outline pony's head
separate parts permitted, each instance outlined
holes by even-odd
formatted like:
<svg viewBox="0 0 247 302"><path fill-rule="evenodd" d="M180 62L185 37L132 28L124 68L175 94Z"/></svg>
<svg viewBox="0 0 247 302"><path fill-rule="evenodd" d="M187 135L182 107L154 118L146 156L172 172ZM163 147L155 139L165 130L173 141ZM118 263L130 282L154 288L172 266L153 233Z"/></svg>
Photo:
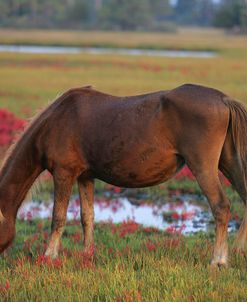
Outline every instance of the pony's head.
<svg viewBox="0 0 247 302"><path fill-rule="evenodd" d="M2 253L12 242L15 236L15 224L13 220L9 220L3 216L3 215L0 209L0 253Z"/></svg>

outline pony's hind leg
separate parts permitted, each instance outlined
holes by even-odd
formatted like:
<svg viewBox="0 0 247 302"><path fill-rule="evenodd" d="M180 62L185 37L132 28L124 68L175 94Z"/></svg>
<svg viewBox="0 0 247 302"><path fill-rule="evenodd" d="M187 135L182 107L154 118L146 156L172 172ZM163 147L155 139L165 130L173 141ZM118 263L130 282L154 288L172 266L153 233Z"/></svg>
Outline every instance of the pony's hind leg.
<svg viewBox="0 0 247 302"><path fill-rule="evenodd" d="M91 180L86 180L79 177L78 180L78 186L80 198L81 210L81 222L84 234L84 252L90 253L93 254L94 242L93 234L94 232L94 181L90 179Z"/></svg>
<svg viewBox="0 0 247 302"><path fill-rule="evenodd" d="M230 181L239 195L245 205L245 212L244 217L239 230L238 230L234 244L237 251L247 253L247 192L245 176L238 160L233 152L227 152L226 148L224 148L221 156L219 168L222 172ZM229 151L229 147L228 150Z"/></svg>
<svg viewBox="0 0 247 302"><path fill-rule="evenodd" d="M215 266L227 265L228 252L227 235L228 224L230 216L230 204L222 189L218 174L217 164L215 168L209 168L211 163L207 163L207 165L203 166L197 165L195 169L190 166L203 192L206 196L209 202L216 224L216 236L214 248L213 257L211 264Z"/></svg>
<svg viewBox="0 0 247 302"><path fill-rule="evenodd" d="M243 220L239 229L237 233L236 238L234 242L234 245L237 251L242 253L247 254L247 208L245 205L245 212Z"/></svg>
<svg viewBox="0 0 247 302"><path fill-rule="evenodd" d="M73 183L75 179L73 175L68 171L64 169L57 169L53 175L54 179L54 202L52 222L51 233L50 239L45 254L46 256L50 256L51 258L55 258L58 256L58 252L60 244L60 240L66 220L66 217L69 200L71 193Z"/></svg>

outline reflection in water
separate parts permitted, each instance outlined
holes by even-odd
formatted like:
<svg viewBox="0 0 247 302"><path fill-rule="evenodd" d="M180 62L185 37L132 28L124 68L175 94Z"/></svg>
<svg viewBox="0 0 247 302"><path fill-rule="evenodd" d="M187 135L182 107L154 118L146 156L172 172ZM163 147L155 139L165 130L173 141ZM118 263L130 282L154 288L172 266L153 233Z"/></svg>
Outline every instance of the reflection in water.
<svg viewBox="0 0 247 302"><path fill-rule="evenodd" d="M207 231L213 219L211 214L201 206L192 204L189 196L183 196L183 202L170 202L163 205L149 204L133 205L127 198L122 198L110 200L106 199L96 199L94 207L95 213L95 222L106 222L119 223L130 220L148 227L153 227L170 232L178 230L184 234L189 234L201 231ZM18 213L18 219L29 220L35 218L51 218L52 214L53 203L46 204L33 201L23 204ZM73 199L70 203L68 210L67 216L67 220L80 219L80 203L78 199ZM235 221L231 221L229 225L229 230L231 231L236 230L237 226Z"/></svg>

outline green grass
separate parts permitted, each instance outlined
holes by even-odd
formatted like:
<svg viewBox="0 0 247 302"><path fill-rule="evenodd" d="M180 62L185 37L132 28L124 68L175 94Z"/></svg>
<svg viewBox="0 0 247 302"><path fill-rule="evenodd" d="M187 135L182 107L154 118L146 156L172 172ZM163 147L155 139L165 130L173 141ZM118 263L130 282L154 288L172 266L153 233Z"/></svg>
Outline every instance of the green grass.
<svg viewBox="0 0 247 302"><path fill-rule="evenodd" d="M17 238L13 247L1 261L0 292L3 301L121 301L237 301L245 301L247 292L247 266L245 257L231 253L230 261L231 265L230 269L214 270L210 269L209 265L212 252L212 234L200 234L196 236L187 238L158 232L148 232L144 229L138 229L134 232L121 237L121 228L103 224L97 224L95 232L96 244L96 253L93 262L81 253L81 242L78 238L81 231L78 224L66 226L60 258L54 262L43 263L39 255L42 253L49 222L45 221L42 225L38 222L19 222L17 226ZM31 243L29 247L27 242Z"/></svg>

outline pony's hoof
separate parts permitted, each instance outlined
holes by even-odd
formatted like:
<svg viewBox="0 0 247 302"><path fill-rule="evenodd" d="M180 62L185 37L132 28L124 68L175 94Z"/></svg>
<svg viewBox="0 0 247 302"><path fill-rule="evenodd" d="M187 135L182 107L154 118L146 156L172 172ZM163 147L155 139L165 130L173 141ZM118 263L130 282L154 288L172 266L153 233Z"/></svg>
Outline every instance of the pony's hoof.
<svg viewBox="0 0 247 302"><path fill-rule="evenodd" d="M58 256L58 252L54 251L46 250L45 254L43 255L46 257L48 257L52 259L56 259Z"/></svg>
<svg viewBox="0 0 247 302"><path fill-rule="evenodd" d="M216 269L221 269L228 268L228 264L227 262L219 261L212 261L210 267L215 270Z"/></svg>

